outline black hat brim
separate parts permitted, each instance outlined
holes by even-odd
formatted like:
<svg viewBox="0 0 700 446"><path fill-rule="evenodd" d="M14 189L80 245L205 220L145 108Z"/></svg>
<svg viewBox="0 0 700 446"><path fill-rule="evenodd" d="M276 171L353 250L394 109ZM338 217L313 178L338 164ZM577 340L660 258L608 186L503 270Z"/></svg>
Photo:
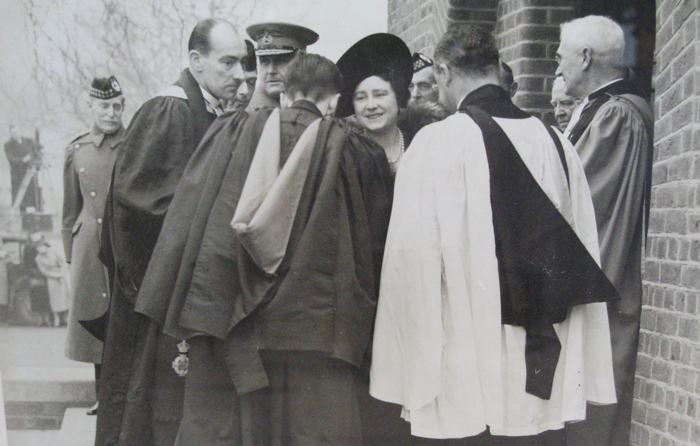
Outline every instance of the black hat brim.
<svg viewBox="0 0 700 446"><path fill-rule="evenodd" d="M346 117L354 114L352 97L357 86L365 79L372 76L393 72L395 78L401 83L400 88L408 88L413 75L413 66L411 52L403 40L394 35L386 33L376 33L368 36L357 42L344 53L338 61L337 65L343 77L343 88L336 113L337 117Z"/></svg>

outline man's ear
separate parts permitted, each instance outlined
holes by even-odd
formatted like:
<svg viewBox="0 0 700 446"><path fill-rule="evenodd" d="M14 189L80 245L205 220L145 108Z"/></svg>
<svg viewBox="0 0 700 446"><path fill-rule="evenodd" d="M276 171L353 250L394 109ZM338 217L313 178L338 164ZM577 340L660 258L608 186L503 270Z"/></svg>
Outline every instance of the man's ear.
<svg viewBox="0 0 700 446"><path fill-rule="evenodd" d="M452 78L452 74L451 69L448 64L442 63L441 63L436 66L437 74L437 75L441 76L444 81L444 85L448 86L451 84Z"/></svg>
<svg viewBox="0 0 700 446"><path fill-rule="evenodd" d="M191 69L195 71L200 72L203 70L202 61L202 57L200 53L196 50L191 50L189 53L189 65Z"/></svg>
<svg viewBox="0 0 700 446"><path fill-rule="evenodd" d="M592 53L590 49L590 48L585 47L587 48L583 48L582 53L582 71L585 71L591 67L592 63Z"/></svg>
<svg viewBox="0 0 700 446"><path fill-rule="evenodd" d="M334 116L335 112L336 111L340 96L340 93L336 93L338 94L333 95L329 101L328 108L326 112L325 116Z"/></svg>

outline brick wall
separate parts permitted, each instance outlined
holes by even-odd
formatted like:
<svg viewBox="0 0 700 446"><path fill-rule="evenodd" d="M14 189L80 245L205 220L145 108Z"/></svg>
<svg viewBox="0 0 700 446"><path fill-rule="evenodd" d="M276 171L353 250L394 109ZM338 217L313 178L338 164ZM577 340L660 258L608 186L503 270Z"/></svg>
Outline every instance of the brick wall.
<svg viewBox="0 0 700 446"><path fill-rule="evenodd" d="M559 44L559 25L573 18L573 2L569 0L499 0L496 29L497 44L502 58L513 69L518 86L518 92L513 101L523 109L541 115L550 111L551 88L556 68L554 57Z"/></svg>
<svg viewBox="0 0 700 446"><path fill-rule="evenodd" d="M432 56L437 41L445 31L448 21L447 16L449 5L449 0L388 0L388 32L400 36L407 44L412 52L420 52Z"/></svg>
<svg viewBox="0 0 700 446"><path fill-rule="evenodd" d="M694 1L657 0L657 13L655 96L655 158L653 174L652 208L645 266L645 291L635 393L636 398L633 419L632 444L640 446L663 445L700 445L700 152L700 140L697 96L700 86L696 55L698 38L696 21L700 18Z"/></svg>
<svg viewBox="0 0 700 446"><path fill-rule="evenodd" d="M450 23L468 23L484 26L494 30L502 59L511 66L519 86L514 102L526 110L541 115L552 110L549 103L556 64L554 60L554 54L558 45L559 31L558 25L570 19L573 14L573 0L389 0L388 6L389 18L389 31L404 39L412 51L420 51L432 56L435 44Z"/></svg>

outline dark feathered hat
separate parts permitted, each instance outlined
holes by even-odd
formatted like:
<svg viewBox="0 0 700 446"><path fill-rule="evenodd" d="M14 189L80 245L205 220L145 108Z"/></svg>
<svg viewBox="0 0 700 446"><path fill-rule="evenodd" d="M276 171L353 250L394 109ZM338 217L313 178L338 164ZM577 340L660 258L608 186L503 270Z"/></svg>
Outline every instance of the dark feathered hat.
<svg viewBox="0 0 700 446"><path fill-rule="evenodd" d="M122 95L122 90L120 84L114 76L107 78L94 78L90 88L90 96L100 99L110 99Z"/></svg>
<svg viewBox="0 0 700 446"><path fill-rule="evenodd" d="M354 114L352 99L355 89L365 79L372 76L389 73L400 83L399 88L407 90L413 76L413 67L411 53L405 43L397 36L386 33L378 33L367 36L356 43L341 56L337 63L338 68L343 76L343 88L336 113L337 117L345 117Z"/></svg>

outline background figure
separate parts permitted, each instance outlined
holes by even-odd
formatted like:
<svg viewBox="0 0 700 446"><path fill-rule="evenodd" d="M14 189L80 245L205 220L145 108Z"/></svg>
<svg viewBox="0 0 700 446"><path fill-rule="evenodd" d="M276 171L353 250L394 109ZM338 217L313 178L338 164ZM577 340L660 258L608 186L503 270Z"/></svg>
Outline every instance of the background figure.
<svg viewBox="0 0 700 446"><path fill-rule="evenodd" d="M280 107L280 94L284 92L284 78L287 66L298 52L306 52L306 47L316 42L319 37L317 33L305 27L284 23L270 23L251 24L246 30L248 34L257 44L256 54L257 58L257 82L248 107L246 111L250 112L257 111L265 107Z"/></svg>
<svg viewBox="0 0 700 446"><path fill-rule="evenodd" d="M554 116L561 131L565 132L570 121L575 108L581 103L580 99L565 94L566 84L562 77L556 77L553 83L551 95L551 104L554 110Z"/></svg>
<svg viewBox="0 0 700 446"><path fill-rule="evenodd" d="M104 329L89 327L108 310L110 293L106 269L98 260L106 200L113 168L117 155L116 147L125 132L121 120L125 99L116 77L96 78L92 81L88 105L93 123L91 130L71 141L65 152L64 175L64 193L62 227L63 245L71 276L70 309L65 355L72 360L95 364L96 396L99 392L100 372L103 349ZM87 412L95 415L97 405Z"/></svg>
<svg viewBox="0 0 700 446"><path fill-rule="evenodd" d="M4 145L6 155L10 165L11 184L12 202L14 203L26 173L29 169L32 162L39 162L40 155L38 146L34 140L22 136L20 127L16 125L10 125L10 130L11 138ZM38 196L38 189L36 175L31 180L20 204L19 208L23 210L29 207L39 208Z"/></svg>
<svg viewBox="0 0 700 446"><path fill-rule="evenodd" d="M135 115L119 145L111 189L107 199L108 233L101 250L101 258L108 266L113 283L103 358L97 425L96 445L173 445L182 413L184 381L171 367L172 360L178 356L177 340L161 333L161 328L147 317L135 312L134 307L146 269L170 203L186 166L200 141L218 115L223 114L222 102L233 99L243 79L243 71L239 61L247 55L244 40L230 23L220 19L208 19L197 23L188 42L189 68L182 71L178 81L143 104Z"/></svg>
<svg viewBox="0 0 700 446"><path fill-rule="evenodd" d="M415 52L412 57L413 65L413 75L409 85L409 89L411 96L408 102L409 106L427 103L438 103L439 94L434 74L432 69L433 63L432 59L420 53Z"/></svg>
<svg viewBox="0 0 700 446"><path fill-rule="evenodd" d="M241 62L243 68L245 81L238 88L235 98L230 102L232 110L244 110L246 109L255 90L257 78L257 66L254 45L252 42L246 39L247 54Z"/></svg>
<svg viewBox="0 0 700 446"><path fill-rule="evenodd" d="M515 82L513 72L510 66L506 63L501 61L499 67L499 73L498 77L499 81L499 85L508 93L511 98L514 97L517 92L518 86L517 82Z"/></svg>
<svg viewBox="0 0 700 446"><path fill-rule="evenodd" d="M7 264L9 260L9 254L1 237L0 238L0 324L5 322L8 314L9 296L9 287L7 271Z"/></svg>
<svg viewBox="0 0 700 446"><path fill-rule="evenodd" d="M576 148L584 167L594 203L603 271L619 291L620 300L610 303L608 307L618 405L605 407L588 405L586 421L567 425L568 443L572 446L629 446L643 292L641 267L649 217L653 144L653 112L638 85L625 79L628 70L622 65L625 43L623 31L618 24L603 16L589 16L561 25L561 41L557 52L558 66L556 73L566 82L566 94L584 99L584 105L577 108L568 127L569 138Z"/></svg>
<svg viewBox="0 0 700 446"><path fill-rule="evenodd" d="M68 285L63 261L49 243L43 240L36 245L37 254L35 258L36 265L41 273L46 278L51 314L46 321L46 325L51 326L65 326L67 322L68 306Z"/></svg>

